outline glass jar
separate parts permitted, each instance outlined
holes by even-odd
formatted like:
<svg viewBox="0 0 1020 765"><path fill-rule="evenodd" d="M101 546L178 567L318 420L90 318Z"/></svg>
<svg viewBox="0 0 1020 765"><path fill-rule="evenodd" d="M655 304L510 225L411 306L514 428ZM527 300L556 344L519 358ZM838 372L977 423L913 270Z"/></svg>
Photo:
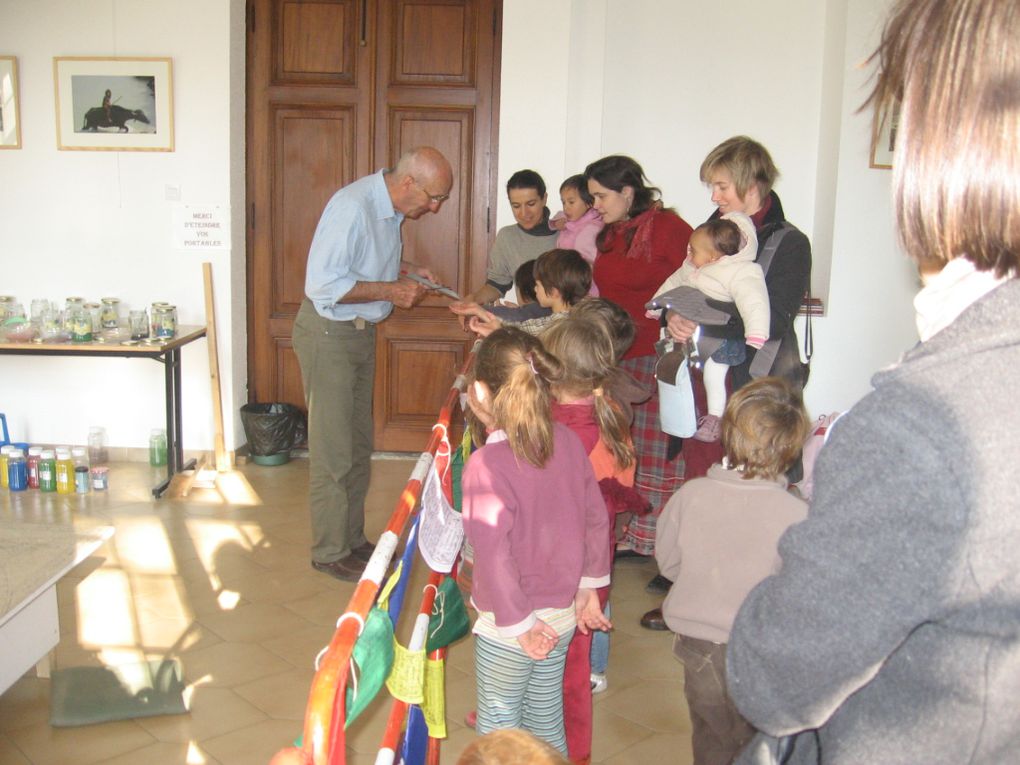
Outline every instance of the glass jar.
<svg viewBox="0 0 1020 765"><path fill-rule="evenodd" d="M104 466L91 467L90 473L93 491L104 491L108 489L108 467Z"/></svg>
<svg viewBox="0 0 1020 765"><path fill-rule="evenodd" d="M91 302L85 304L84 308L89 314L91 322L93 334L96 338L99 336L102 326L102 306L98 303Z"/></svg>
<svg viewBox="0 0 1020 765"><path fill-rule="evenodd" d="M149 442L149 459L150 465L156 467L167 465L167 441L165 429L152 429Z"/></svg>
<svg viewBox="0 0 1020 765"><path fill-rule="evenodd" d="M129 322L130 336L132 340L140 340L148 337L150 331L148 315L146 309L138 309L129 311Z"/></svg>
<svg viewBox="0 0 1020 765"><path fill-rule="evenodd" d="M157 328L153 336L163 338L173 338L176 333L177 320L176 313L176 307L168 304L161 304L156 310L159 312L154 316L153 325Z"/></svg>
<svg viewBox="0 0 1020 765"><path fill-rule="evenodd" d="M87 442L88 446L88 457L90 465L102 465L108 463L108 452L105 445L105 431L103 427L99 426L91 426L89 430L88 438Z"/></svg>
<svg viewBox="0 0 1020 765"><path fill-rule="evenodd" d="M0 296L0 321L2 321L10 315L10 307L18 302L15 296Z"/></svg>
<svg viewBox="0 0 1020 765"><path fill-rule="evenodd" d="M33 324L37 329L41 329L46 314L50 307L50 302L46 299L33 299L31 303L31 308L30 317Z"/></svg>
<svg viewBox="0 0 1020 765"><path fill-rule="evenodd" d="M71 341L74 343L88 343L93 341L93 326L91 313L82 306L73 310L71 318Z"/></svg>
<svg viewBox="0 0 1020 765"><path fill-rule="evenodd" d="M171 304L164 302L154 302L151 304L150 315L150 330L149 337L158 337L158 327L157 323L158 319L158 315L164 306L168 306Z"/></svg>
<svg viewBox="0 0 1020 765"><path fill-rule="evenodd" d="M120 299L112 297L101 298L101 322L103 329L116 329L119 325L119 309Z"/></svg>

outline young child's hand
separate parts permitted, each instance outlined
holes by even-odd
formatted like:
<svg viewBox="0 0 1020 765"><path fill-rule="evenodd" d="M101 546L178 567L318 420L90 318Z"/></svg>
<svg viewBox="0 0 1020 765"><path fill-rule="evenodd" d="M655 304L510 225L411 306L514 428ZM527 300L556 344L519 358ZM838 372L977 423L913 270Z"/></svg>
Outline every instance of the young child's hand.
<svg viewBox="0 0 1020 765"><path fill-rule="evenodd" d="M559 641L559 637L550 626L541 620L536 620L535 624L526 632L517 637L518 642L525 653L531 658L537 660L545 659Z"/></svg>
<svg viewBox="0 0 1020 765"><path fill-rule="evenodd" d="M577 625L582 634L588 634L590 630L599 630L606 631L612 628L611 622L603 613L600 606L597 592L593 589L581 588L575 596L575 608Z"/></svg>

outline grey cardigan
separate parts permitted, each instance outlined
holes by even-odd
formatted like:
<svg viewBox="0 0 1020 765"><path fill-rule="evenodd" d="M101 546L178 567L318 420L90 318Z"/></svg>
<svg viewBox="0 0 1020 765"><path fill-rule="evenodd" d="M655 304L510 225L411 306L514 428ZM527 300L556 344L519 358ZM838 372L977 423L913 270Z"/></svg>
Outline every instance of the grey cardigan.
<svg viewBox="0 0 1020 765"><path fill-rule="evenodd" d="M980 299L937 335L906 353L900 364L873 377L874 390L838 421L816 464L815 493L807 520L789 530L779 544L783 570L754 589L737 615L727 657L729 691L741 712L754 726L775 737L799 732L790 763L1020 763L1020 450L1020 282L1013 279ZM737 762L756 762L753 743Z"/></svg>

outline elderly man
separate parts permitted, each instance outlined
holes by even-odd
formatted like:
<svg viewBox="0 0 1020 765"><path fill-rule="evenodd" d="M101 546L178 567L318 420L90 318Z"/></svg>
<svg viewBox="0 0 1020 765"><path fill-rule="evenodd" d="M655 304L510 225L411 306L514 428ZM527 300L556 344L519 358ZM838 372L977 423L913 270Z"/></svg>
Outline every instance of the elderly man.
<svg viewBox="0 0 1020 765"><path fill-rule="evenodd" d="M292 337L301 370L309 415L308 438L310 457L311 560L313 568L345 581L357 581L374 548L364 535L364 503L370 476L370 460L373 447L372 399L375 363L375 324L388 317L394 305L409 309L420 302L428 290L417 282L400 277L401 270L435 280L430 270L402 260L400 228L404 218L415 220L428 213L436 213L449 196L453 174L448 160L433 147L418 147L402 155L394 168L361 178L337 191L327 204L319 222L308 255L305 288L306 297L296 317Z"/></svg>

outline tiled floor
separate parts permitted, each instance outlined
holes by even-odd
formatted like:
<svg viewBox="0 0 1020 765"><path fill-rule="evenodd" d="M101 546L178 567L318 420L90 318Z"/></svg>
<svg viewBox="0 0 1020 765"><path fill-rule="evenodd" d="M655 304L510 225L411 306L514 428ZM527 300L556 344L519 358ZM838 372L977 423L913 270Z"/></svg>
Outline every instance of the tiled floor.
<svg viewBox="0 0 1020 765"><path fill-rule="evenodd" d="M315 654L327 642L353 588L309 568L306 460L277 467L243 466L233 480L221 480L218 490L194 488L187 500L152 500L148 490L157 473L146 465L119 463L112 468L109 493L64 497L40 493L0 494L0 521L59 523L98 521L116 527L114 537L57 585L62 635L55 653L54 668L131 662L144 658L179 657L189 687L190 713L72 728L49 726L49 681L28 674L0 697L0 764L87 765L182 765L263 763L300 733ZM615 765L690 762L690 727L682 695L682 670L670 653L670 634L645 631L638 624L639 615L658 601L642 591L645 581L654 573L652 564L620 564L614 573L613 612L615 626L607 692L596 696L593 762ZM473 652L468 638L450 649L447 671L448 738L443 744L443 763L452 763L475 733L463 725L464 715L474 706ZM378 460L374 462L368 525L373 539L381 531L414 464L407 460ZM381 695L348 732L348 764L372 763L389 708Z"/></svg>

